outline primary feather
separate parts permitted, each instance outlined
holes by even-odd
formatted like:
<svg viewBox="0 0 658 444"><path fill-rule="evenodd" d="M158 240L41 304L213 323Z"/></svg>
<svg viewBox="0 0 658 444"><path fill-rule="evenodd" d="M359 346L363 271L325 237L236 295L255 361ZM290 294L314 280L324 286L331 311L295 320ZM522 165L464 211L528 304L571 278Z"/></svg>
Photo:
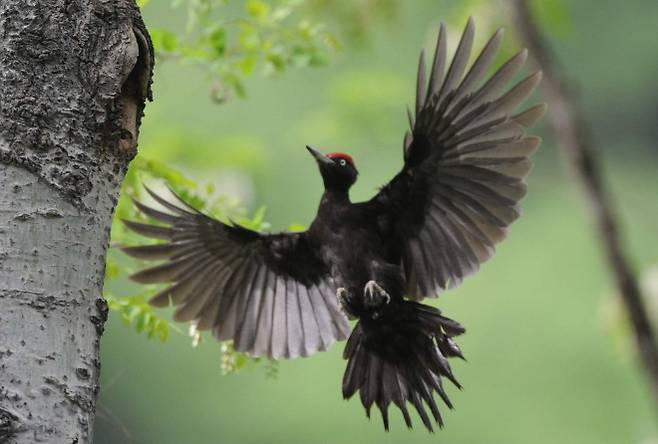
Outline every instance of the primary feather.
<svg viewBox="0 0 658 444"><path fill-rule="evenodd" d="M334 341L345 339L349 332L346 318L340 311L334 295L335 289L327 266L312 248L305 233L287 233L272 235L264 235L238 226L225 224L188 207L178 206L167 202L165 207L172 213L164 213L136 202L140 211L167 226L144 225L126 221L126 225L140 234L169 241L163 244L122 248L128 254L139 259L163 259L164 263L137 273L131 279L141 283L165 283L170 284L150 300L151 304L160 307L172 304L178 307L173 317L179 321L193 321L201 330L210 329L219 340L232 339L237 350L256 356L265 356L276 359L310 355L320 350L326 350ZM152 197L160 203L166 202L156 194L148 190Z"/></svg>

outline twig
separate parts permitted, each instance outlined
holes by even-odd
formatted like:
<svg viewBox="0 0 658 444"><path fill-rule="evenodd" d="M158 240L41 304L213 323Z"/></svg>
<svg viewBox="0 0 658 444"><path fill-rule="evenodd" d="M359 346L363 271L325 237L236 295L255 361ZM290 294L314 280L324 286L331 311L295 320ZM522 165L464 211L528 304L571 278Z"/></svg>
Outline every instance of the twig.
<svg viewBox="0 0 658 444"><path fill-rule="evenodd" d="M558 141L575 176L579 181L600 237L605 256L633 328L636 344L652 388L655 401L658 402L658 348L655 335L647 314L635 274L624 252L621 244L614 213L594 151L590 130L583 110L577 102L569 84L562 74L559 64L552 56L548 44L542 35L529 9L527 0L510 0L517 28L534 61L544 73L543 87L545 99L549 106L549 122Z"/></svg>

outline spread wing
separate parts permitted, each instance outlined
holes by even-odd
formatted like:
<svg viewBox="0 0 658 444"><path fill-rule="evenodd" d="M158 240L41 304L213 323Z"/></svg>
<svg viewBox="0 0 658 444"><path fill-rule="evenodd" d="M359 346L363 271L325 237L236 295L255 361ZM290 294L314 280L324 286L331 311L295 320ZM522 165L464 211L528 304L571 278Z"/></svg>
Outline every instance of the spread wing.
<svg viewBox="0 0 658 444"><path fill-rule="evenodd" d="M345 339L350 332L347 320L338 307L334 286L327 267L320 257L314 242L307 233L286 233L266 235L235 225L228 225L201 213L180 200L179 205L175 205L148 190L152 197L169 211L163 212L135 202L140 212L165 225L153 225L125 221L126 226L140 235L167 241L153 245L124 247L122 251L136 258L151 260L163 260L160 264L137 273L131 278L140 283L166 283L167 287L150 300L151 305L162 307L171 304L177 307L174 316L176 321L193 321L200 330L211 329L217 340L233 340L236 350L277 359L309 355L317 351L327 349L334 341Z"/></svg>
<svg viewBox="0 0 658 444"><path fill-rule="evenodd" d="M459 284L464 277L478 270L480 264L493 256L495 245L505 238L508 226L519 217L519 202L526 192L525 178L531 170L530 156L539 146L540 138L526 135L525 129L535 124L545 111L545 105L541 104L515 114L517 108L532 92L540 81L541 72L534 73L506 89L526 60L526 50L514 56L485 81L485 77L498 50L502 37L502 30L496 32L466 72L474 35L473 21L469 20L454 57L445 74L446 58L446 43L445 28L441 25L432 68L427 82L423 53L419 61L415 115L409 113L411 130L407 132L404 142L404 166L401 172L374 197L371 203L378 207L382 227L396 240L401 255L408 284L407 295L412 298L434 297L442 290Z"/></svg>

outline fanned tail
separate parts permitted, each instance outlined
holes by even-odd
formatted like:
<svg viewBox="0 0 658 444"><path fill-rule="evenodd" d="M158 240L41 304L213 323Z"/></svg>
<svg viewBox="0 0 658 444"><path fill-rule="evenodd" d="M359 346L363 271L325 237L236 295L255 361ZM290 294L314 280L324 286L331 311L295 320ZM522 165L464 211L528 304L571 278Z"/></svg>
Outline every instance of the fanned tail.
<svg viewBox="0 0 658 444"><path fill-rule="evenodd" d="M413 428L406 402L411 403L418 413L427 429L433 432L433 426L425 407L429 408L435 422L442 428L443 420L434 397L436 392L448 407L452 405L443 387L442 379L447 377L457 388L462 388L453 374L447 359L455 356L463 358L461 351L452 338L465 332L464 328L457 322L443 316L438 309L412 301L398 301L388 306L386 312L375 319L361 319L354 329L346 345L344 356L348 361L343 380L343 395L345 399L350 398L358 391L369 418L373 403L380 409L385 429L389 429L388 408L392 401L401 411L407 427Z"/></svg>

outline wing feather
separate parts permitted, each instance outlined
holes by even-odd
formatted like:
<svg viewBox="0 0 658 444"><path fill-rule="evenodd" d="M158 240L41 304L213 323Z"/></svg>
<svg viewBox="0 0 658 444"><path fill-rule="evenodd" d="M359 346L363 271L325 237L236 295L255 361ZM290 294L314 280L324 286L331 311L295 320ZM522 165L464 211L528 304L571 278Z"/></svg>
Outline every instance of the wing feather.
<svg viewBox="0 0 658 444"><path fill-rule="evenodd" d="M304 338L300 309L299 294L299 289L296 282L291 279L287 279L287 287L286 326L288 337L288 350L291 358L298 357L303 354Z"/></svg>
<svg viewBox="0 0 658 444"><path fill-rule="evenodd" d="M273 357L271 346L273 308L276 291L276 283L277 277L275 273L269 271L268 279L261 304L258 320L258 326L256 332L255 341L253 347L254 356L269 356Z"/></svg>
<svg viewBox="0 0 658 444"><path fill-rule="evenodd" d="M539 146L540 138L526 135L526 128L536 124L546 110L545 104L535 105L521 112L515 111L535 90L541 79L541 72L534 72L509 87L527 60L527 50L517 53L485 79L501 45L503 30L496 31L467 70L474 39L474 22L469 19L444 79L443 72L446 62L446 47L445 28L441 24L428 84L416 86L416 116L409 116L411 127L404 140L404 169L370 201L379 217L389 218L381 226L386 238L397 239L407 283L407 296L412 299L435 296L442 290L459 284L464 277L478 270L480 264L493 256L495 245L506 237L508 227L519 217L519 202L526 193L525 179L531 171L532 164L529 158ZM424 56L420 57L417 82L425 82ZM415 387L422 398L424 387Z"/></svg>
<svg viewBox="0 0 658 444"><path fill-rule="evenodd" d="M468 98L473 91L482 80L499 50L503 35L503 30L499 29L492 37L487 44L469 70L468 74L465 76L456 92L452 102L456 104L463 100Z"/></svg>
<svg viewBox="0 0 658 444"><path fill-rule="evenodd" d="M241 322L236 337L234 345L236 350L243 352L253 346L256 335L258 318L261 298L265 291L267 280L267 268L261 263L258 269L257 275L250 290L248 297L244 301L244 309L241 318Z"/></svg>
<svg viewBox="0 0 658 444"><path fill-rule="evenodd" d="M303 335L304 339L303 343L302 356L308 356L318 351L321 347L321 338L319 328L313 307L310 301L310 291L308 288L297 282L297 287L299 298L299 304L300 316L302 323Z"/></svg>
<svg viewBox="0 0 658 444"><path fill-rule="evenodd" d="M328 268L307 233L261 234L233 224L226 224L202 214L172 192L178 201L175 205L147 188L148 195L166 211L135 202L136 207L146 216L165 226L125 221L127 227L138 234L166 241L153 245L123 247L124 252L139 259L158 260L163 262L132 275L133 280L142 283L162 283L167 285L151 299L150 304L161 307L173 304L176 308L173 319L193 322L199 330L210 329L218 340L233 340L236 350L256 356L264 356L275 359L307 356L319 350L326 350L333 342L346 338L349 332L348 320L338 307Z"/></svg>
<svg viewBox="0 0 658 444"><path fill-rule="evenodd" d="M437 94L440 88L443 83L443 79L446 62L447 47L446 46L446 34L445 25L441 22L439 29L432 67L427 94L425 101L428 101Z"/></svg>
<svg viewBox="0 0 658 444"><path fill-rule="evenodd" d="M454 93L454 88L460 81L469 59L474 39L474 22L472 18L469 18L461 39L459 43L451 64L440 92L438 95L438 103L448 95Z"/></svg>

